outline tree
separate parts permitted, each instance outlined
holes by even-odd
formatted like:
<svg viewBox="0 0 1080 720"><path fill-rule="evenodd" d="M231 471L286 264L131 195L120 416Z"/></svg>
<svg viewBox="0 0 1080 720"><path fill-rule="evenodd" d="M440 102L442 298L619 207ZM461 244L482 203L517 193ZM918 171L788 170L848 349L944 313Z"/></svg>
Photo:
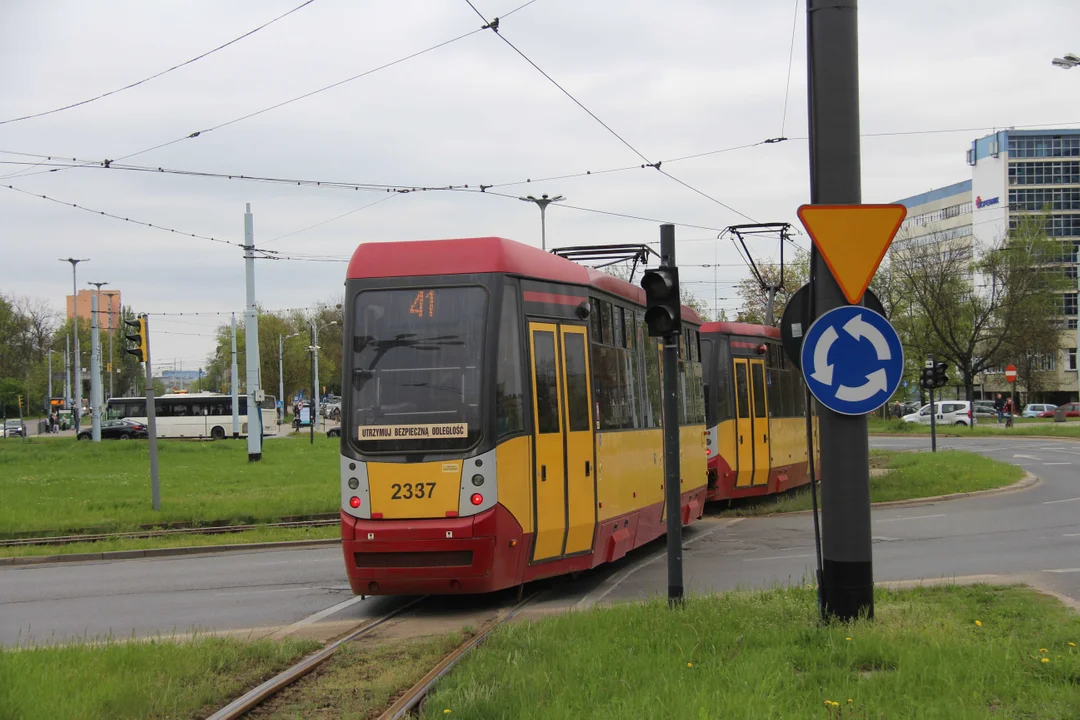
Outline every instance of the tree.
<svg viewBox="0 0 1080 720"><path fill-rule="evenodd" d="M783 313L792 295L809 280L809 253L800 251L793 260L784 263L783 272L783 285L775 294L772 325L778 327ZM769 291L761 286L756 277L746 277L737 285L736 291L741 301L741 307L736 318L741 322L763 325L766 319ZM780 264L758 264L758 269L765 283L772 285L780 284Z"/></svg>
<svg viewBox="0 0 1080 720"><path fill-rule="evenodd" d="M1044 235L1041 218L1029 218L974 259L971 246L942 236L932 238L930 242L902 244L893 251L892 264L912 305L913 326L924 333L926 350L955 367L969 400L973 397L975 376L1001 364L1009 347L1031 341L1035 337L1057 339L1060 332L1051 313L1045 310L1053 304L1053 286L1047 280L1047 266L1061 251Z"/></svg>

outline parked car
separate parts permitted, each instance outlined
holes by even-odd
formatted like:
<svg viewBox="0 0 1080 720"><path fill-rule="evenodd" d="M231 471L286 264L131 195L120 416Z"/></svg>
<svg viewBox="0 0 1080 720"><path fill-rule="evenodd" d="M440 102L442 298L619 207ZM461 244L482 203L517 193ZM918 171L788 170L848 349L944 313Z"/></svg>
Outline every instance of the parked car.
<svg viewBox="0 0 1080 720"><path fill-rule="evenodd" d="M19 419L15 418L13 419L8 419L4 422L3 431L3 437L24 437L26 434L26 427Z"/></svg>
<svg viewBox="0 0 1080 720"><path fill-rule="evenodd" d="M971 404L967 401L941 401L934 403L936 410L936 424L943 425L950 425L971 426L974 421ZM930 424L931 420L930 404L921 407L918 412L907 415L901 418L906 422L925 424Z"/></svg>
<svg viewBox="0 0 1080 720"><path fill-rule="evenodd" d="M973 407L976 417L996 417L997 415L993 400L977 400L973 402Z"/></svg>
<svg viewBox="0 0 1080 720"><path fill-rule="evenodd" d="M1027 418L1038 418L1040 413L1049 412L1052 417L1054 409L1058 406L1051 404L1027 404L1022 413L1022 417Z"/></svg>
<svg viewBox="0 0 1080 720"><path fill-rule="evenodd" d="M335 421L340 419L341 410L340 399L332 401L320 406L320 412L324 417Z"/></svg>
<svg viewBox="0 0 1080 720"><path fill-rule="evenodd" d="M338 427L333 427L327 430L326 434L328 438L339 438L341 435L341 426L336 426Z"/></svg>
<svg viewBox="0 0 1080 720"><path fill-rule="evenodd" d="M1065 417L1080 417L1080 403L1073 402L1058 406L1053 410L1047 410L1039 413L1037 417L1042 418L1050 418L1054 417L1056 410L1064 410Z"/></svg>
<svg viewBox="0 0 1080 720"><path fill-rule="evenodd" d="M101 422L101 438L127 440L135 438L139 439L148 438L148 430L146 425L127 419L109 420ZM92 440L92 428L84 425L77 436L77 440Z"/></svg>

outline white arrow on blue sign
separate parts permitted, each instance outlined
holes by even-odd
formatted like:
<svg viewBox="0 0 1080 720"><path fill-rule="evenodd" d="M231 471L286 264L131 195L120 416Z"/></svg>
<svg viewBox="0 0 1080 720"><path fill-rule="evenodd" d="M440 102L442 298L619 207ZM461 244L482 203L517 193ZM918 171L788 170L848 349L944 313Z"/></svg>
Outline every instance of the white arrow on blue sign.
<svg viewBox="0 0 1080 720"><path fill-rule="evenodd" d="M808 387L819 402L835 412L848 415L859 415L872 412L887 402L902 381L904 362L902 345L896 332L888 321L878 313L861 306L842 306L826 312L813 323L807 332L802 345L802 370Z"/></svg>

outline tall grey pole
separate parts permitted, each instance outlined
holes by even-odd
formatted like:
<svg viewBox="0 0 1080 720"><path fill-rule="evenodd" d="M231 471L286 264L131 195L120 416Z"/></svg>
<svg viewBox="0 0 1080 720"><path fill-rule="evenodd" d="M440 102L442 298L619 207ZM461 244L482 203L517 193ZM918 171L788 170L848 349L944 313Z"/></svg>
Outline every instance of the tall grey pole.
<svg viewBox="0 0 1080 720"><path fill-rule="evenodd" d="M114 397L114 388L113 379L115 375L113 348L113 340L115 333L115 327L112 302L112 298L117 294L114 292L106 292L105 294L108 300L109 336L109 361L107 366L109 378L109 397Z"/></svg>
<svg viewBox="0 0 1080 720"><path fill-rule="evenodd" d="M81 385L81 363L78 328L76 267L79 262L85 262L89 260L85 258L66 258L61 260L72 265L73 279L72 328L74 350L73 359L73 416L74 428L77 436L80 429L80 421L82 394Z"/></svg>
<svg viewBox="0 0 1080 720"><path fill-rule="evenodd" d="M99 331L97 314L99 300L98 293L91 295L91 396L92 442L101 442L101 419L100 396L101 392L100 361Z"/></svg>
<svg viewBox="0 0 1080 720"><path fill-rule="evenodd" d="M812 204L861 204L860 138L858 64L857 0L807 0L807 21L810 191ZM841 415L819 405L820 463L822 477L823 555L822 596L825 616L848 620L864 615L873 617L873 579L870 517L868 425L866 417ZM814 318L831 309L848 304L820 254L814 248L810 262Z"/></svg>
<svg viewBox="0 0 1080 720"><path fill-rule="evenodd" d="M247 300L245 331L246 382L248 425L247 441L249 462L261 461L262 447L262 427L260 402L262 395L260 388L260 368L258 322L255 294L255 280L253 226L253 216L248 202L244 216L245 236L244 250Z"/></svg>
<svg viewBox="0 0 1080 720"><path fill-rule="evenodd" d="M145 366L146 370L146 396L148 427L148 436L152 497L152 506L155 511L160 511L160 497L157 442L156 429L156 408L152 376L152 370L150 352L149 323L149 317L144 314L146 334L145 342L146 346Z"/></svg>
<svg viewBox="0 0 1080 720"><path fill-rule="evenodd" d="M313 425L318 422L319 412L320 393L319 374L319 363L318 328L314 322L311 322L312 335L313 339L313 381L314 385L313 390L313 414L311 420Z"/></svg>
<svg viewBox="0 0 1080 720"><path fill-rule="evenodd" d="M682 528L679 431L680 427L678 407L678 348L679 330L663 337L662 362L662 373L663 379L662 396L664 450L664 481L667 524L668 596L669 605L682 603L684 593L682 561ZM661 267L677 267L675 252L675 227L669 223L660 226Z"/></svg>
<svg viewBox="0 0 1080 720"><path fill-rule="evenodd" d="M52 356L55 351L51 347L48 352L48 388L47 390L48 396L46 404L46 408L49 412L51 418L51 402L53 395L53 383L52 360Z"/></svg>
<svg viewBox="0 0 1080 720"><path fill-rule="evenodd" d="M278 401L281 402L281 411L277 413L278 421L279 426L284 414L284 400L283 377L283 345L284 337L279 333L279 392Z"/></svg>
<svg viewBox="0 0 1080 720"><path fill-rule="evenodd" d="M71 352L70 341L70 337L65 337L65 379L64 402L66 405L72 402L71 389L71 375L70 356Z"/></svg>
<svg viewBox="0 0 1080 720"><path fill-rule="evenodd" d="M232 412L232 435L234 439L239 438L240 430L239 414L238 391L238 375L237 356L236 325L235 312L231 317L231 367L230 380Z"/></svg>
<svg viewBox="0 0 1080 720"><path fill-rule="evenodd" d="M547 203L540 204L541 217L542 231L542 250L546 251L546 209Z"/></svg>

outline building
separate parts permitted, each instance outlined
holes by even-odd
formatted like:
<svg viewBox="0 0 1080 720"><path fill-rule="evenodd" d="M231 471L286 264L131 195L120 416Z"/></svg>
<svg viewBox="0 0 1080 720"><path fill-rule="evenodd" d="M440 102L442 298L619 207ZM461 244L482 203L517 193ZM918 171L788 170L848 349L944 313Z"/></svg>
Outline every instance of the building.
<svg viewBox="0 0 1080 720"><path fill-rule="evenodd" d="M100 293L99 302L99 309L100 329L105 332L110 332L121 325L121 293L117 290L107 290L103 289ZM78 300L77 305L78 317L89 322L91 317L92 296L97 293L96 289L78 290ZM70 320L73 316L73 296L67 295L66 300L66 317Z"/></svg>
<svg viewBox="0 0 1080 720"><path fill-rule="evenodd" d="M1078 286L1061 294L1062 349L1057 356L1038 359L1045 372L1052 373L1043 397L1030 400L1060 403L1080 398L1077 368L1078 316L1080 249L1080 129L1014 130L1002 130L973 141L965 156L972 178L897 201L908 208L908 215L895 243L898 248L907 243L954 240L975 254L1001 239L1009 229L1015 228L1025 214L1048 212L1046 235L1061 242L1064 273ZM1010 389L999 372L981 377L984 394Z"/></svg>

